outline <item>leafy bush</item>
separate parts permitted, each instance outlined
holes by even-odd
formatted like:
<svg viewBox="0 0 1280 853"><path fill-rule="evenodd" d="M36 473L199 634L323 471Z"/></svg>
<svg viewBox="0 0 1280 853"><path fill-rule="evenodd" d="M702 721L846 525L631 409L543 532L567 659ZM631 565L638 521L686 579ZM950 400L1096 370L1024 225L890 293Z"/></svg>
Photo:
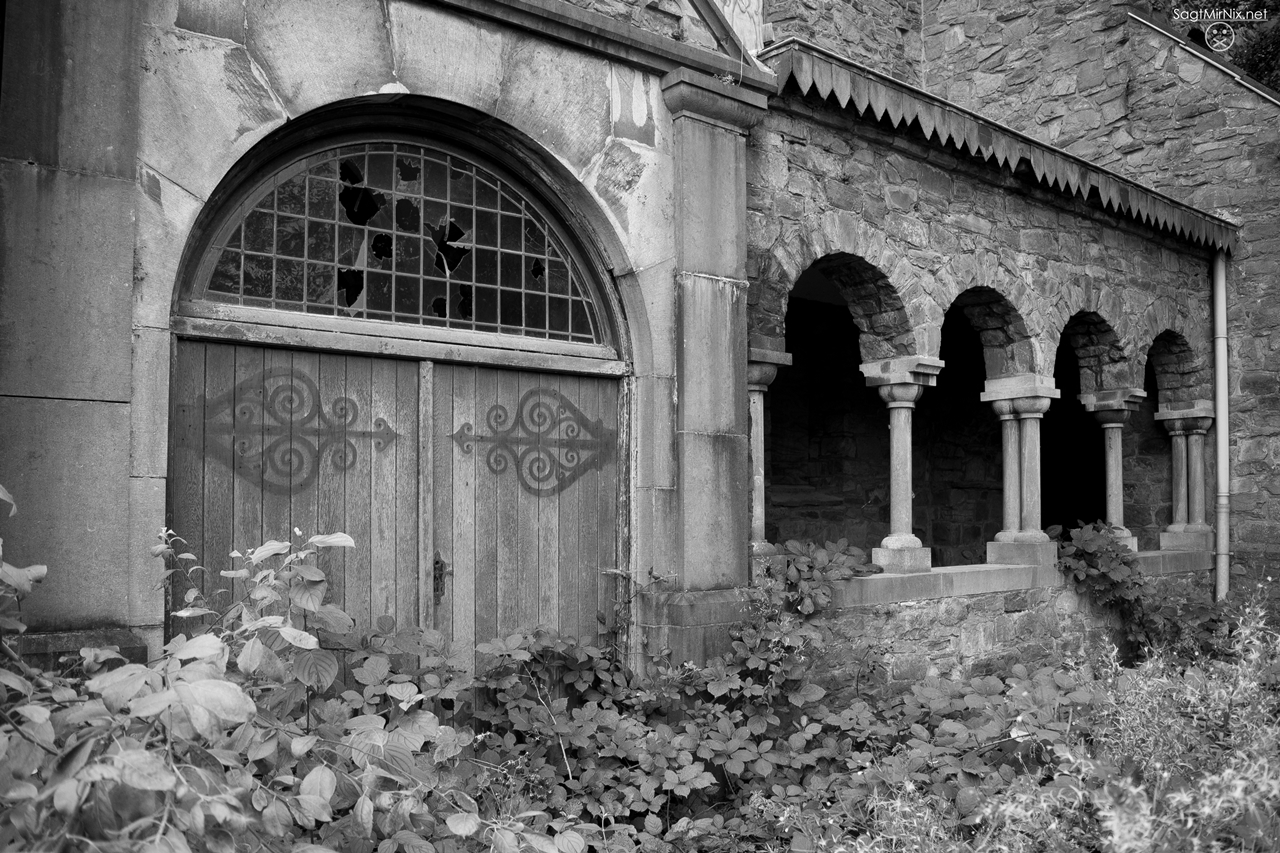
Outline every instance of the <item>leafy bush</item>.
<svg viewBox="0 0 1280 853"><path fill-rule="evenodd" d="M237 599L218 608L199 593L201 569L168 532L156 551L189 589L177 618L212 622L204 634L178 636L149 665L125 663L109 650L84 649L75 673L42 673L12 655L0 678L6 701L0 727L0 848L9 849L356 851L431 853L574 853L805 849L902 850L1213 849L1220 842L1261 849L1280 809L1276 692L1280 643L1254 619L1235 631L1231 653L1190 668L1154 657L1137 670L1124 670L1111 658L964 680L928 678L896 693L867 693L846 707L830 708L810 677L822 654L832 582L871 568L843 543L788 544L787 556L749 596L753 617L734 631L732 652L702 665L658 666L644 678L626 669L615 652L539 629L481 643L475 676L455 666L440 635L381 618L369 634L356 635L350 617L326 601L325 552L352 543L342 534L266 542L219 572L236 583ZM0 594L15 601L34 578L4 566ZM0 631L22 630L12 608L0 608ZM1080 553L1110 553L1080 538ZM1141 846L1129 827L1160 843Z"/></svg>

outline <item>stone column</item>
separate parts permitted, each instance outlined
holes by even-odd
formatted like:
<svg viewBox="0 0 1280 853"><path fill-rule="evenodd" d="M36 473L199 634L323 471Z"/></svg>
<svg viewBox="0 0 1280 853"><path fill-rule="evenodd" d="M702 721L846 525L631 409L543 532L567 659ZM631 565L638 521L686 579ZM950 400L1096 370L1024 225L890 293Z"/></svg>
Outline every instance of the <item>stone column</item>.
<svg viewBox="0 0 1280 853"><path fill-rule="evenodd" d="M784 352L753 346L748 350L748 368L747 375L749 402L749 419L752 490L751 497L751 536L753 556L768 556L774 553L765 536L764 404L764 394L775 377L779 366L792 364L791 356Z"/></svg>
<svg viewBox="0 0 1280 853"><path fill-rule="evenodd" d="M1191 532L1210 533L1212 529L1205 519L1205 488L1204 455L1205 436L1213 421L1212 417L1187 418L1188 500L1188 521L1187 530Z"/></svg>
<svg viewBox="0 0 1280 853"><path fill-rule="evenodd" d="M1001 423L1003 478L1003 529L996 534L996 541L1016 541L1021 527L1021 454L1020 429L1012 399L993 400L992 406Z"/></svg>
<svg viewBox="0 0 1280 853"><path fill-rule="evenodd" d="M991 403L1001 421L1004 468L1004 528L987 547L988 563L1004 565L1031 565L1052 569L1056 561L1056 546L1041 529L1041 465L1040 422L1053 400L1060 396L1051 378L1032 374L1018 374L987 381L980 399Z"/></svg>
<svg viewBox="0 0 1280 853"><path fill-rule="evenodd" d="M1163 424L1170 435L1172 446L1172 520L1160 537L1160 550L1184 550L1207 551L1212 549L1212 529L1205 521L1204 484L1204 435L1212 424L1212 405L1209 401L1198 400L1188 403L1173 403L1157 411L1155 419Z"/></svg>
<svg viewBox="0 0 1280 853"><path fill-rule="evenodd" d="M890 531L879 547L873 549L872 561L893 573L927 572L931 569L931 553L912 532L912 411L924 388L935 385L943 364L941 360L916 356L908 356L877 362L864 363L860 368L869 386L876 387L889 408L890 450Z"/></svg>
<svg viewBox="0 0 1280 853"><path fill-rule="evenodd" d="M1136 552L1138 548L1137 538L1124 525L1124 512L1122 444L1123 427L1130 414L1146 396L1145 391L1135 388L1120 388L1079 395L1078 399L1103 427L1105 477L1106 521L1117 528L1117 538Z"/></svg>

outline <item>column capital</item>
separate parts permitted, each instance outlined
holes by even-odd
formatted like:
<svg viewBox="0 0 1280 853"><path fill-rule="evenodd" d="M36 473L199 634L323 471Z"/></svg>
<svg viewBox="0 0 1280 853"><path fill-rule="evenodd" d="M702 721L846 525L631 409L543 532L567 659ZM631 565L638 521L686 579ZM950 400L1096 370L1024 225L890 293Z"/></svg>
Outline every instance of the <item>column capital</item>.
<svg viewBox="0 0 1280 853"><path fill-rule="evenodd" d="M792 365L792 356L788 353L765 348L749 347L748 352L748 358L747 381L749 390L764 392L776 376L778 367Z"/></svg>
<svg viewBox="0 0 1280 853"><path fill-rule="evenodd" d="M767 97L761 93L739 86L729 85L714 77L685 67L680 67L666 74L661 81L664 102L672 114L673 119L691 118L743 135L764 117L767 107Z"/></svg>
<svg viewBox="0 0 1280 853"><path fill-rule="evenodd" d="M1078 399L1084 406L1086 410L1098 416L1101 412L1113 412L1120 411L1124 412L1135 411L1140 403L1147 395L1144 390L1136 388L1120 388L1079 394Z"/></svg>
<svg viewBox="0 0 1280 853"><path fill-rule="evenodd" d="M922 356L903 356L895 358L862 363L859 368L863 374L869 387L876 387L889 385L912 384L922 387L931 387L936 385L937 377L944 365L943 360Z"/></svg>
<svg viewBox="0 0 1280 853"><path fill-rule="evenodd" d="M1213 407L1210 401L1196 400L1188 403L1176 403L1159 407L1154 417L1156 421L1161 422L1172 435L1178 435L1190 433L1203 434L1213 425Z"/></svg>
<svg viewBox="0 0 1280 853"><path fill-rule="evenodd" d="M992 401L993 410L1000 420L1004 421L1016 419L1017 415L1015 411L1012 399L998 399Z"/></svg>
<svg viewBox="0 0 1280 853"><path fill-rule="evenodd" d="M1126 408L1116 408L1112 409L1099 409L1092 412L1095 418L1101 425L1104 429L1111 428L1118 428L1122 427L1129 416L1130 410Z"/></svg>
<svg viewBox="0 0 1280 853"><path fill-rule="evenodd" d="M989 379L985 382L984 389L979 399L986 402L1027 397L1053 399L1059 398L1062 394L1056 389L1052 377L1026 373Z"/></svg>
<svg viewBox="0 0 1280 853"><path fill-rule="evenodd" d="M912 408L922 394L924 386L920 384L910 383L893 383L895 384L880 385L878 389L880 396L890 408Z"/></svg>
<svg viewBox="0 0 1280 853"><path fill-rule="evenodd" d="M1057 399L1057 393L1053 397L1045 396L1031 396L1019 397L1012 400L1014 410L1020 419L1041 418L1049 409L1053 399Z"/></svg>

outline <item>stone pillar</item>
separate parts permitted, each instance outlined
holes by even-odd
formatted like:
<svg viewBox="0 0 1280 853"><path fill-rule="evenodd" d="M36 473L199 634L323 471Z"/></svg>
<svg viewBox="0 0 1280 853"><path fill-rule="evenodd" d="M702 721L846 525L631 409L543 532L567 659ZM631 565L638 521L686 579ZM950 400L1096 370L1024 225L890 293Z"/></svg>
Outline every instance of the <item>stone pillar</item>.
<svg viewBox="0 0 1280 853"><path fill-rule="evenodd" d="M1204 479L1204 437L1213 422L1211 401L1197 400L1189 403L1174 403L1157 411L1154 419L1163 423L1171 438L1172 448L1172 521L1160 535L1160 550L1184 550L1207 551L1212 549L1212 527L1205 522Z"/></svg>
<svg viewBox="0 0 1280 853"><path fill-rule="evenodd" d="M1056 562L1056 546L1041 529L1041 469L1040 422L1053 400L1060 396L1051 378L1032 374L1018 374L987 381L980 399L991 403L1002 424L1002 436L1004 472L1004 528L987 547L988 563L1006 565L1032 565L1051 568Z"/></svg>
<svg viewBox="0 0 1280 853"><path fill-rule="evenodd" d="M889 408L890 450L890 533L872 553L872 561L893 573L925 572L931 569L931 553L912 532L912 411L924 388L935 385L944 362L937 359L915 356L905 356L882 361L865 363L860 367L869 386L876 387Z"/></svg>
<svg viewBox="0 0 1280 853"><path fill-rule="evenodd" d="M1106 500L1106 521L1117 529L1116 537L1133 550L1138 551L1137 538L1124 525L1124 510L1122 447L1123 427L1130 414L1146 396L1145 391L1135 388L1120 388L1079 395L1078 399L1103 427Z"/></svg>
<svg viewBox="0 0 1280 853"><path fill-rule="evenodd" d="M1001 423L1003 478L1003 529L996 534L996 541L1016 541L1021 525L1021 455L1020 429L1011 399L993 400L993 408Z"/></svg>
<svg viewBox="0 0 1280 853"><path fill-rule="evenodd" d="M676 575L669 589L649 597L638 607L648 642L671 649L672 659L702 661L729 648L728 625L734 620L731 589L749 583L751 466L749 443L748 344L746 259L746 139L749 128L763 117L768 100L764 90L745 78L742 85L731 85L688 68L676 68L661 78L662 99L670 114L672 163L671 203L675 256L670 340L673 371L672 489L655 507L655 535L664 538L673 563L662 571Z"/></svg>
<svg viewBox="0 0 1280 853"><path fill-rule="evenodd" d="M775 377L779 366L791 364L792 360L789 354L771 349L752 346L748 352L748 368L747 375L749 402L750 453L752 486L751 499L751 539L753 556L770 556L774 552L765 537L764 402L764 394Z"/></svg>

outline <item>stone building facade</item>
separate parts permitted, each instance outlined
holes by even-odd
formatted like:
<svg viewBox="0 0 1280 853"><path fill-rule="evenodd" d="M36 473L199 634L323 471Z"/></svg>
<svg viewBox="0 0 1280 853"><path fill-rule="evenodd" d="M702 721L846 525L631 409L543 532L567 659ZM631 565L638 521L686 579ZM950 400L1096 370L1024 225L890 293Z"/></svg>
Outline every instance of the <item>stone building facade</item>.
<svg viewBox="0 0 1280 853"><path fill-rule="evenodd" d="M718 0L277 0L23 1L6 4L0 100L0 422L0 481L19 498L20 515L2 521L6 561L50 564L50 579L25 605L50 649L101 629L154 648L172 627L150 547L161 524L173 527L208 565L268 538L346 528L361 544L331 564L334 599L368 622L383 614L444 629L463 648L489 634L543 621L577 634L637 626L631 637L694 659L723 647L756 555L783 538L844 538L873 551L886 573L841 589L851 638L902 603L981 595L947 614L1027 613L947 634L957 666L1009 645L1009 631L1059 634L1079 608L1057 586L1045 525L1101 517L1126 525L1152 568L1203 571L1228 556L1259 569L1280 540L1269 515L1277 450L1270 285L1277 259L1277 99L1122 2L1059 8L968 0L923 3ZM1226 271L1231 363L1214 360L1214 283ZM1213 489L1221 458L1231 474L1231 539L1215 542ZM1224 371L1230 384L1229 457L1217 452ZM667 578L634 600L617 585Z"/></svg>

